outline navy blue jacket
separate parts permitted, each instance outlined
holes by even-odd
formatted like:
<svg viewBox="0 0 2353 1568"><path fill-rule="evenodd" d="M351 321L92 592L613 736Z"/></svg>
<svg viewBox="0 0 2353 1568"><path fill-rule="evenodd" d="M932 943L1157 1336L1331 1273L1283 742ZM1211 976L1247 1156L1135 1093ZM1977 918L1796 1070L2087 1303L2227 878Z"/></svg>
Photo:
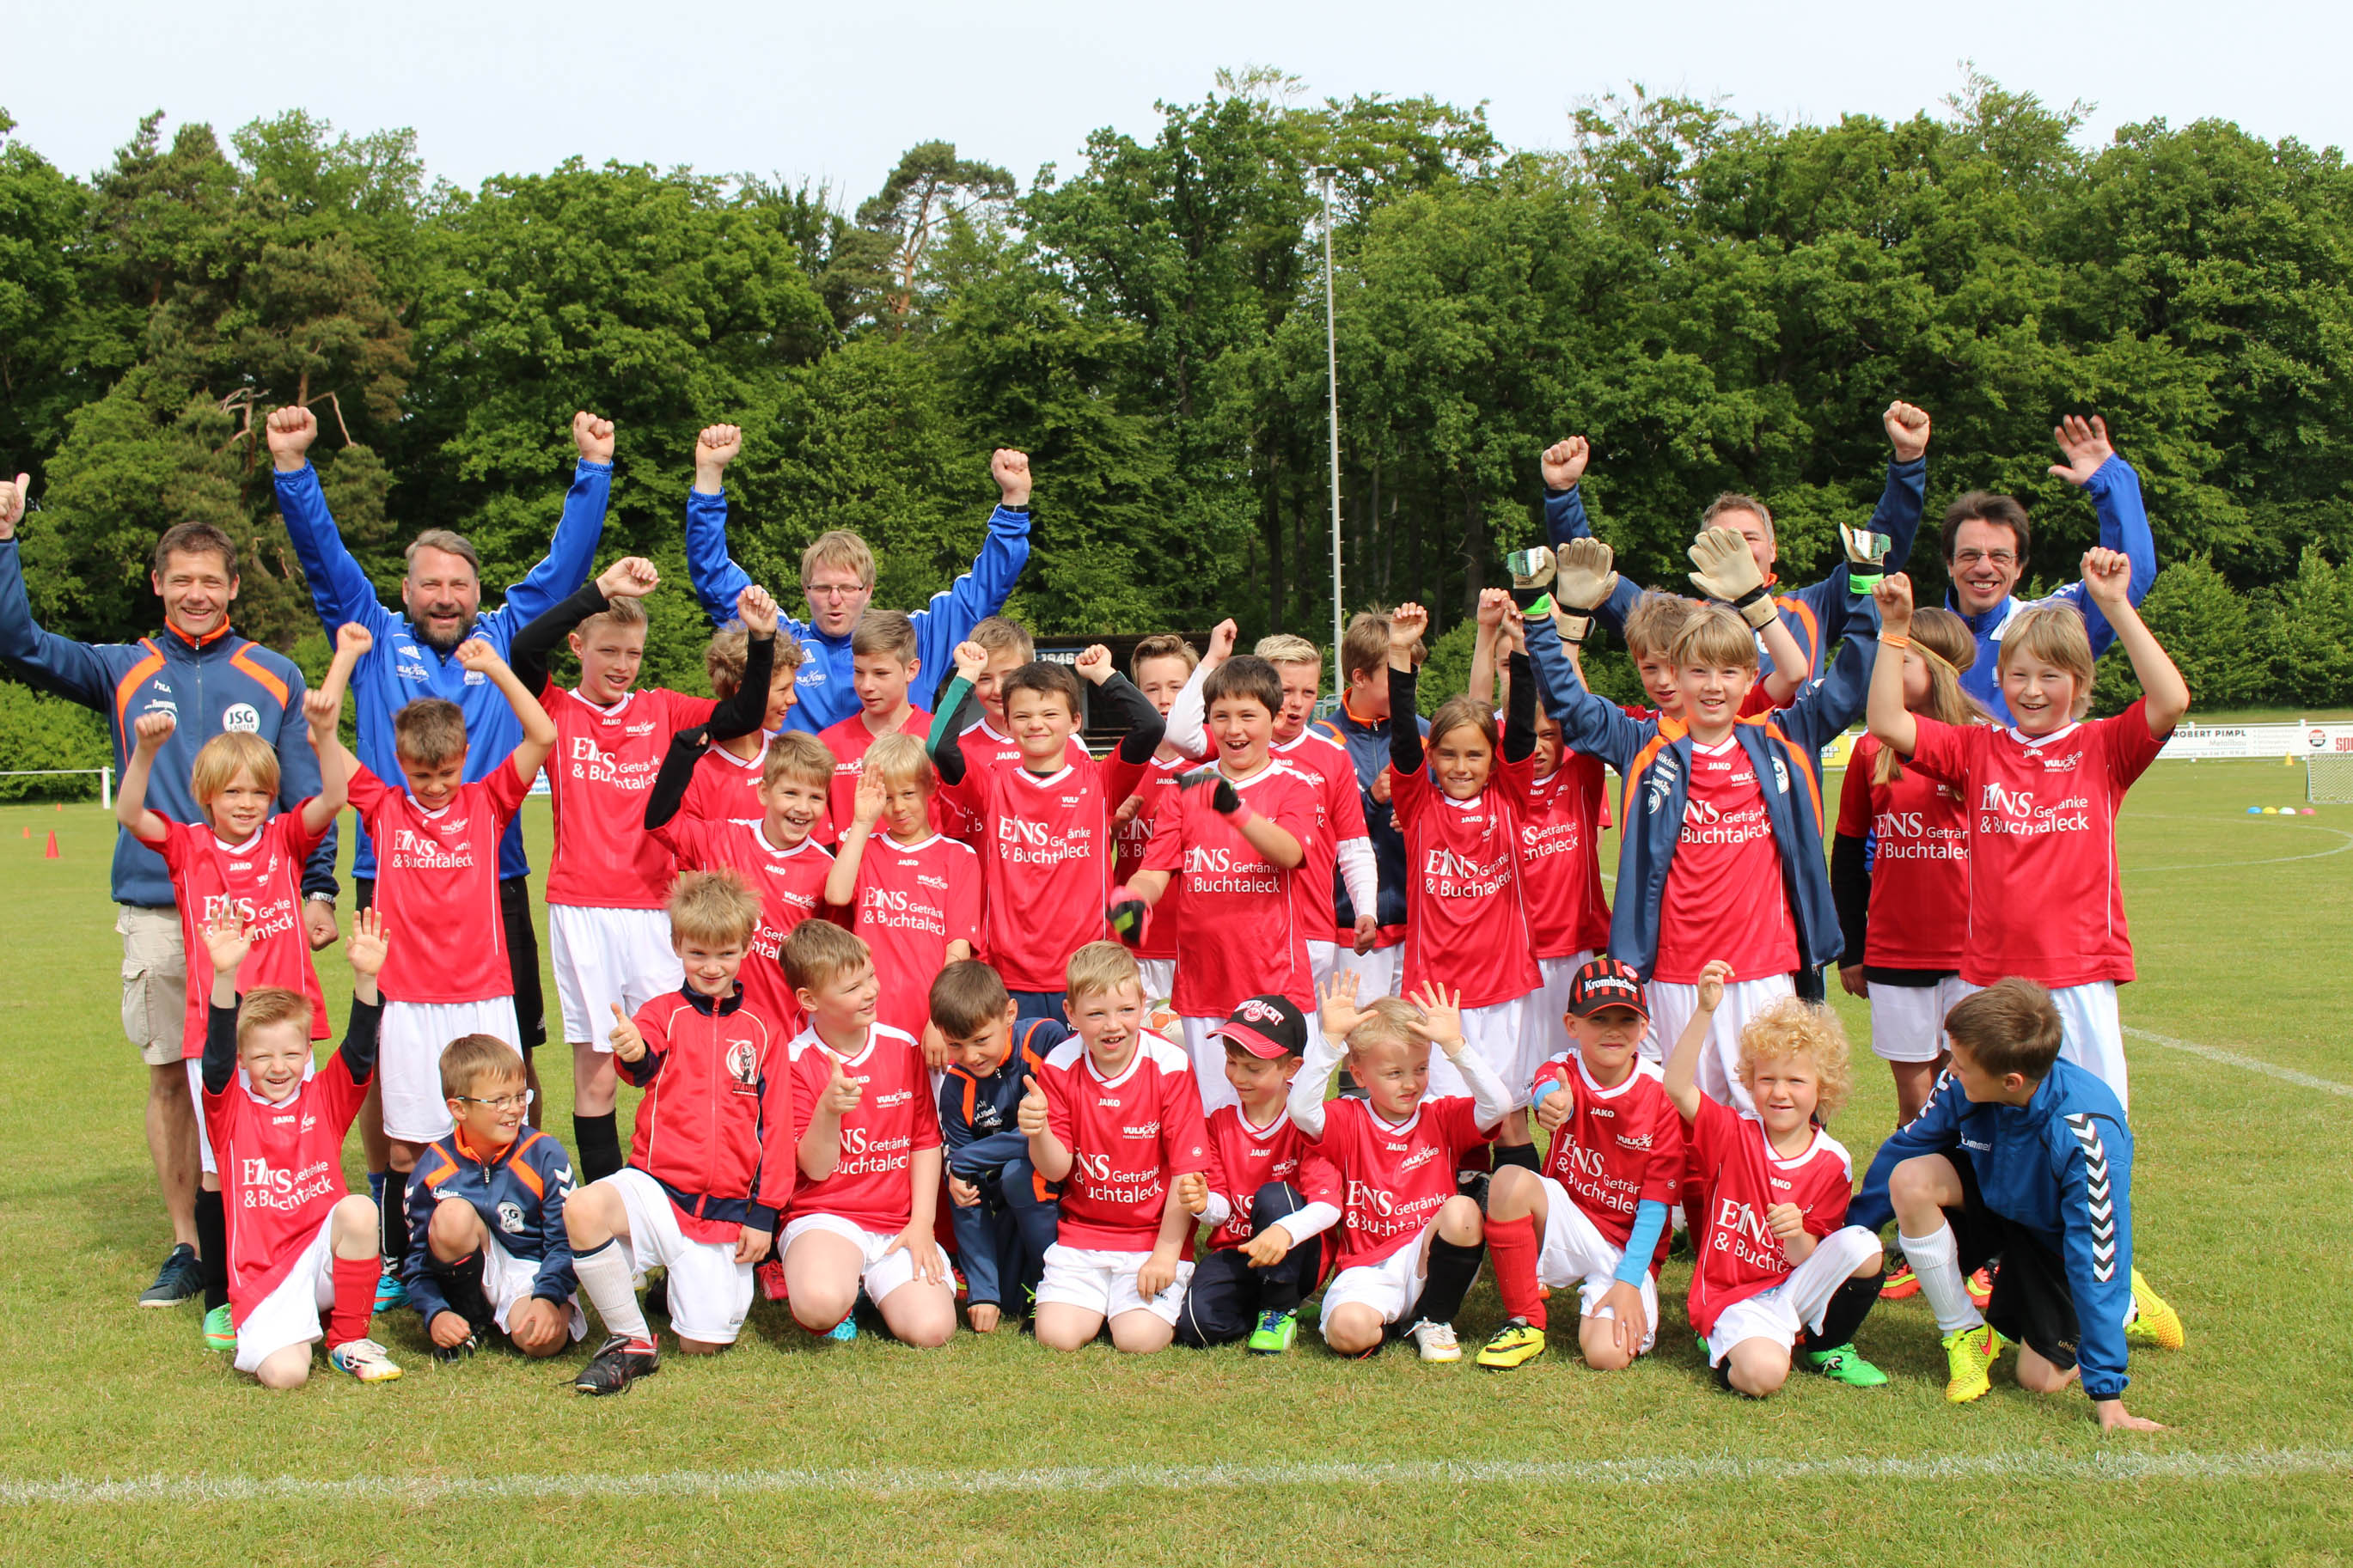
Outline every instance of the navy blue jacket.
<svg viewBox="0 0 2353 1568"><path fill-rule="evenodd" d="M1391 757L1391 720L1368 724L1350 713L1345 694L1333 715L1312 725L1342 743L1347 750L1357 781L1369 838L1376 858L1378 881L1377 921L1383 930L1400 928L1406 924L1406 890L1409 884L1403 834L1395 823L1392 804L1375 800L1370 789L1374 781L1388 769ZM1356 917L1344 878L1335 878L1335 923L1344 931L1354 926ZM1429 733L1429 721L1417 715L1415 722L1423 737Z"/></svg>
<svg viewBox="0 0 2353 1568"><path fill-rule="evenodd" d="M938 1091L938 1112L946 1152L947 1169L967 1183L1016 1161L1029 1159L1029 1142L1018 1127L1018 1112L1030 1077L1042 1064L1045 1055L1071 1036L1068 1025L1050 1019L1032 1018L1017 1021L1014 1048L1006 1061L992 1074L979 1076L954 1064L945 1069Z"/></svg>
<svg viewBox="0 0 2353 1568"><path fill-rule="evenodd" d="M1848 1222L1876 1232L1894 1217L1887 1189L1892 1172L1903 1160L1935 1153L1968 1159L1987 1207L2026 1231L2063 1262L2079 1328L2078 1359L2084 1392L2096 1401L2120 1397L2126 1384L2127 1347L2123 1326L2132 1306L2130 1182L2134 1146L2124 1110L2112 1090L2095 1075L2063 1059L2056 1061L2026 1106L1971 1102L1956 1077L1946 1073L1921 1113L1881 1145L1848 1212Z"/></svg>
<svg viewBox="0 0 2353 1568"><path fill-rule="evenodd" d="M403 1272L411 1301L428 1328L437 1313L451 1310L438 1277L429 1267L429 1226L438 1203L460 1201L471 1204L486 1231L509 1257L538 1263L531 1295L563 1306L570 1301L576 1289L572 1254L562 1210L574 1184L573 1162L555 1138L526 1125L509 1147L485 1161L455 1131L427 1145L408 1179L406 1205L410 1241Z"/></svg>

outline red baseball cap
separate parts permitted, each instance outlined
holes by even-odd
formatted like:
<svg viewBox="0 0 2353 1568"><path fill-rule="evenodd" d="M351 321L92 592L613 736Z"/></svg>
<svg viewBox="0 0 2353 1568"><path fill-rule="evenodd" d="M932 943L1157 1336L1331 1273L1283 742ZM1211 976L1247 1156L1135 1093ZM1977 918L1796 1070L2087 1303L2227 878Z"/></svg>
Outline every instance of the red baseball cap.
<svg viewBox="0 0 2353 1568"><path fill-rule="evenodd" d="M1623 962L1605 956L1592 960L1581 967L1573 980L1567 1011L1576 1016L1588 1016L1609 1007L1629 1007L1648 1022L1650 1018L1643 988L1636 971Z"/></svg>
<svg viewBox="0 0 2353 1568"><path fill-rule="evenodd" d="M1303 1055L1308 1037L1306 1016L1298 1005L1282 995L1261 995L1245 999L1214 1033L1261 1060L1278 1060L1285 1057Z"/></svg>

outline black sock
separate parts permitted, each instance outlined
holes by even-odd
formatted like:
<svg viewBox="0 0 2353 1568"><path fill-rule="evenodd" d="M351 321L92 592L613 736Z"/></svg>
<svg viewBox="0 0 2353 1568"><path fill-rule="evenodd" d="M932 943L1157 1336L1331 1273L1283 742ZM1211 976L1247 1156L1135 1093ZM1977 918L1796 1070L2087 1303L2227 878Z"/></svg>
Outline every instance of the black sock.
<svg viewBox="0 0 2353 1568"><path fill-rule="evenodd" d="M224 1200L220 1191L199 1189L195 1195L195 1222L202 1270L205 1309L208 1312L227 1303L227 1251Z"/></svg>
<svg viewBox="0 0 2353 1568"><path fill-rule="evenodd" d="M468 1321L478 1333L493 1325L496 1317L483 1292L484 1253L478 1251L453 1263L428 1257L428 1266L440 1280L450 1309Z"/></svg>
<svg viewBox="0 0 2353 1568"><path fill-rule="evenodd" d="M617 1136L616 1111L596 1116L575 1115L573 1119L576 1153L583 1184L603 1179L620 1171L623 1162Z"/></svg>
<svg viewBox="0 0 2353 1568"><path fill-rule="evenodd" d="M1434 1237L1424 1288L1414 1312L1418 1318L1434 1322L1451 1322L1459 1310L1477 1272L1483 1255L1483 1244L1460 1245Z"/></svg>
<svg viewBox="0 0 2353 1568"><path fill-rule="evenodd" d="M1498 1144L1493 1145L1493 1160L1498 1170L1506 1165L1515 1165L1538 1173L1542 1168L1537 1150L1534 1143L1513 1145Z"/></svg>
<svg viewBox="0 0 2353 1568"><path fill-rule="evenodd" d="M385 1273L397 1275L407 1254L408 1239L405 1204L407 1173L395 1170L388 1173L380 1211L380 1247Z"/></svg>
<svg viewBox="0 0 2353 1568"><path fill-rule="evenodd" d="M1867 1278L1850 1278L1838 1289L1825 1310L1820 1332L1806 1334L1807 1349L1822 1351L1851 1343L1860 1326L1878 1299L1882 1282L1880 1275Z"/></svg>

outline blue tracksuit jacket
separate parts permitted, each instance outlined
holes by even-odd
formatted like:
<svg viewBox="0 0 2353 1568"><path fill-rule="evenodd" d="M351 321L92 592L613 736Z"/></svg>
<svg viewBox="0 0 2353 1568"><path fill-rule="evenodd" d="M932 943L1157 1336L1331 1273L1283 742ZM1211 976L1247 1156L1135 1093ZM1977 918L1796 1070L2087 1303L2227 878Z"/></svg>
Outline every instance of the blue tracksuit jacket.
<svg viewBox="0 0 2353 1568"><path fill-rule="evenodd" d="M1406 890L1411 880L1405 861L1405 845L1389 803L1376 801L1370 792L1371 784L1390 764L1389 721L1367 724L1350 713L1345 697L1333 716L1314 724L1346 746L1356 773L1370 841L1375 854L1378 876L1377 924L1384 929L1399 928L1406 924ZM1343 879L1335 878L1335 924L1340 931L1352 927L1357 916ZM1426 738L1429 729L1428 721L1416 716L1417 727Z"/></svg>
<svg viewBox="0 0 2353 1568"><path fill-rule="evenodd" d="M32 685L99 711L107 718L118 779L132 747L130 729L140 716L151 710L172 710L178 726L155 758L147 797L150 807L167 818L192 824L206 820L189 791L193 762L205 742L230 729L257 733L272 741L280 762L280 809L289 809L320 793L320 775L301 710L306 682L298 667L282 656L226 629L199 647L171 629L130 644L87 645L48 633L33 621L16 540L0 541L0 655ZM164 858L124 830L118 833L111 870L111 894L118 903L162 909L176 905ZM332 828L303 868L303 892L334 894L335 837Z"/></svg>
<svg viewBox="0 0 2353 1568"><path fill-rule="evenodd" d="M1865 599L1851 592L1848 564L1842 557L1829 575L1810 586L1775 594L1775 601L1783 621L1808 660L1807 680L1820 677L1828 650L1860 626L1877 626ZM1888 535L1892 542L1884 570L1901 571L1915 539L1923 516L1926 465L1925 458L1908 463L1890 461L1883 492L1873 511L1870 529ZM1578 487L1546 493L1546 527L1554 549L1591 532ZM1611 596L1595 614L1611 631L1622 633L1624 619L1643 590L1622 572ZM1760 653L1760 675L1772 673L1770 658ZM1687 583L1670 591L1688 592Z"/></svg>
<svg viewBox="0 0 2353 1568"><path fill-rule="evenodd" d="M455 701L463 711L469 739L464 780L478 781L503 763L522 738L521 722L496 687L418 640L406 614L385 606L375 584L342 542L313 468L307 464L301 469L274 475L280 507L319 616L331 640L341 625L356 621L373 635L375 646L358 663L351 682L356 703L357 756L376 776L396 786L405 781L394 740L393 715L412 700L432 697ZM479 613L473 631L506 658L513 632L576 591L588 579L601 538L612 471L609 465L582 461L577 466L548 555L507 591L500 609ZM528 873L519 817L501 838L499 874L502 880ZM366 880L376 875L373 847L356 824L353 876Z"/></svg>
<svg viewBox="0 0 2353 1568"><path fill-rule="evenodd" d="M2136 471L2119 457L2111 455L2083 487L2092 498L2098 521L2098 542L2102 547L2125 552L2129 562L2128 601L2137 607L2158 574L2153 539ZM2008 596L1985 613L1962 617L1977 638L1977 657L1972 668L1962 673L1962 686L2004 725L2012 718L2000 691L1997 667L2002 636L2012 617L2025 606ZM2078 581L2061 587L2041 603L2067 603L2083 614L2095 658L2115 641L2115 630ZM1948 594L1947 607L1958 611L1957 605Z"/></svg>
<svg viewBox="0 0 2353 1568"><path fill-rule="evenodd" d="M1947 1073L1921 1113L1881 1145L1848 1212L1848 1222L1876 1232L1894 1218L1887 1186L1896 1163L1934 1152L1968 1159L1988 1208L2025 1230L2063 1261L2079 1326L2078 1359L2084 1389L2094 1400L2119 1397L2127 1383L2124 1324L2132 1305L2130 1183L2134 1144L2124 1110L2112 1090L2094 1075L2063 1059L2056 1061L2025 1107L1970 1102L1957 1079Z"/></svg>
<svg viewBox="0 0 2353 1568"><path fill-rule="evenodd" d="M1067 1026L1058 1020L1027 1017L1015 1023L1016 1043L1010 1058L993 1074L979 1077L956 1065L945 1069L936 1095L948 1170L967 1183L1013 1162L1029 1160L1029 1139L1018 1130L1018 1111L1030 1076L1041 1066L1045 1055L1071 1036Z"/></svg>
<svg viewBox="0 0 2353 1568"><path fill-rule="evenodd" d="M408 1180L406 1205L410 1243L403 1271L411 1303L428 1327L436 1314L451 1310L438 1276L429 1267L429 1226L438 1203L462 1201L472 1205L485 1229L511 1258L537 1261L532 1295L564 1306L576 1291L572 1253L563 1216L564 1202L574 1187L574 1169L569 1156L555 1138L525 1125L514 1142L493 1157L484 1160L455 1131L427 1146Z"/></svg>
<svg viewBox="0 0 2353 1568"><path fill-rule="evenodd" d="M912 615L918 644L919 689L934 689L953 668L953 651L979 621L999 611L1014 586L1029 554L1032 512L998 506L989 519L987 535L971 570ZM850 637L830 637L800 620L780 616L780 626L799 642L806 655L797 675L797 700L784 728L818 732L860 710L852 684ZM753 580L728 553L726 497L690 490L686 513L686 549L692 584L714 626L735 619L735 599Z"/></svg>

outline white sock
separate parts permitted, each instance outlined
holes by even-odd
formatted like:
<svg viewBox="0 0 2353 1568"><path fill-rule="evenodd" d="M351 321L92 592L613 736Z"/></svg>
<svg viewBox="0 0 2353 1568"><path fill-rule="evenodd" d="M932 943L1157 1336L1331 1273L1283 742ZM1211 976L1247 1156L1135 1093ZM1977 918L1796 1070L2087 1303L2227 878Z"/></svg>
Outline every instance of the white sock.
<svg viewBox="0 0 2353 1568"><path fill-rule="evenodd" d="M614 1238L588 1252L574 1254L575 1271L582 1294L590 1301L609 1333L651 1344L651 1333L641 1310L635 1287L629 1253Z"/></svg>
<svg viewBox="0 0 2353 1568"><path fill-rule="evenodd" d="M1897 1238L1933 1312L1941 1334L1949 1334L1982 1326L1984 1320L1970 1300L1957 1261L1957 1244L1950 1226L1940 1225L1929 1237L1918 1237L1899 1233Z"/></svg>

